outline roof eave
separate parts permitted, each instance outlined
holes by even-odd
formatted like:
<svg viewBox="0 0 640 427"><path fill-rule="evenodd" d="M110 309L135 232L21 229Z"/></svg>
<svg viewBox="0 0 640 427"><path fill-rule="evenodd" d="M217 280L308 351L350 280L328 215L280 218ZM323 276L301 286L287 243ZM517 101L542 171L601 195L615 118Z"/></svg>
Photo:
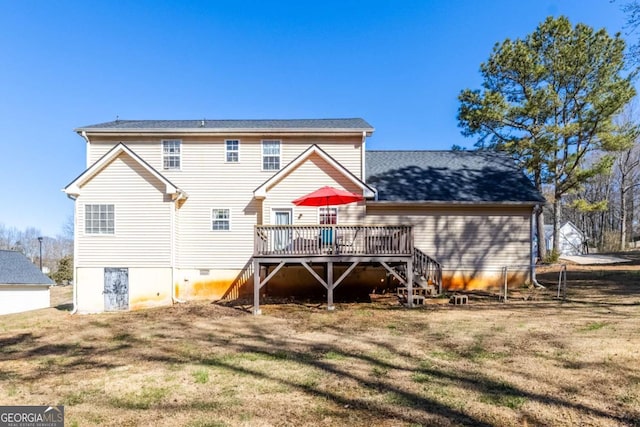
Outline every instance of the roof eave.
<svg viewBox="0 0 640 427"><path fill-rule="evenodd" d="M244 134L248 135L263 134L298 134L302 135L317 134L327 135L336 134L344 135L345 134L362 135L363 131L368 136L372 135L375 129L373 128L161 128L89 128L77 128L73 130L79 134L85 132L90 135L95 134L139 135L142 134L148 135L177 134L213 134L217 135L222 134Z"/></svg>
<svg viewBox="0 0 640 427"><path fill-rule="evenodd" d="M492 201L397 201L379 200L371 201L367 200L366 205L392 206L396 205L407 206L411 205L418 206L436 206L441 207L454 206L475 207L473 206L494 207L502 207L509 206L520 207L535 206L540 204L543 202L535 201L504 201L500 202Z"/></svg>

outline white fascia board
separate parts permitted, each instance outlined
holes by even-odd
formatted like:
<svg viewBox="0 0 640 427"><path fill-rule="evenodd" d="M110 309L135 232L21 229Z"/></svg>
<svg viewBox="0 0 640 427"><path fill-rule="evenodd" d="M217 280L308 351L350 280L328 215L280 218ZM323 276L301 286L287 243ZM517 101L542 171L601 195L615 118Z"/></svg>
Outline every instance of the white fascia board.
<svg viewBox="0 0 640 427"><path fill-rule="evenodd" d="M294 170L307 160L312 154L317 154L345 177L358 186L363 189L363 194L365 198L371 198L375 197L375 191L371 189L343 166L325 153L325 152L316 145L313 145L294 160L266 181L254 191L254 197L258 199L263 199L266 197L267 189L275 184L290 172Z"/></svg>
<svg viewBox="0 0 640 427"><path fill-rule="evenodd" d="M166 194L175 194L182 191L174 185L162 175L143 160L124 144L120 143L102 157L87 169L65 188L62 190L67 194L73 196L79 196L81 192L81 187L104 169L107 165L121 154L124 153L131 157L135 161L157 179L165 185L165 190Z"/></svg>

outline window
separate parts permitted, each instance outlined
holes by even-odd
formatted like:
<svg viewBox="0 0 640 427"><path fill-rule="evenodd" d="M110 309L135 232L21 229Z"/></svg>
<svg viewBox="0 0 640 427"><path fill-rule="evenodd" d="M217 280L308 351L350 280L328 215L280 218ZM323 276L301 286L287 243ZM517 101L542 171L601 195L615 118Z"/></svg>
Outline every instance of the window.
<svg viewBox="0 0 640 427"><path fill-rule="evenodd" d="M337 208L333 207L324 207L319 209L319 222L321 225L330 224L337 224Z"/></svg>
<svg viewBox="0 0 640 427"><path fill-rule="evenodd" d="M280 170L280 140L263 140L262 143L262 170Z"/></svg>
<svg viewBox="0 0 640 427"><path fill-rule="evenodd" d="M181 166L181 140L162 140L163 150L163 170L180 170Z"/></svg>
<svg viewBox="0 0 640 427"><path fill-rule="evenodd" d="M240 140L225 140L226 148L226 162L230 163L234 163L239 162L239 148Z"/></svg>
<svg viewBox="0 0 640 427"><path fill-rule="evenodd" d="M226 230L230 230L230 209L212 209L212 230L215 231Z"/></svg>
<svg viewBox="0 0 640 427"><path fill-rule="evenodd" d="M85 207L85 233L88 234L100 235L109 234L114 234L115 230L115 212L113 204L87 204Z"/></svg>

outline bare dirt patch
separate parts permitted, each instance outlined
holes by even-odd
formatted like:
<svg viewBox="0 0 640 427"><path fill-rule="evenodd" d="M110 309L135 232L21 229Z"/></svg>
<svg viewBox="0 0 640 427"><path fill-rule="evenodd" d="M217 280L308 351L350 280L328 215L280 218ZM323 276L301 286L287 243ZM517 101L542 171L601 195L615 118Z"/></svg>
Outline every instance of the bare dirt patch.
<svg viewBox="0 0 640 427"><path fill-rule="evenodd" d="M434 304L412 310L401 308L392 296L373 296L370 303L339 303L335 312L327 312L321 304L308 303L264 304L262 316L252 317L241 304L234 307L208 303L190 303L166 308L127 313L71 316L67 308L71 288L52 288L55 308L0 317L0 401L4 404L65 404L67 425L159 426L290 425L370 425L374 426L421 425L581 425L614 426L640 425L640 261L633 265L586 267L569 265L567 300L555 300L558 266L543 268L538 275L548 290L514 289L508 303L500 303L493 294L471 294L469 307Z"/></svg>

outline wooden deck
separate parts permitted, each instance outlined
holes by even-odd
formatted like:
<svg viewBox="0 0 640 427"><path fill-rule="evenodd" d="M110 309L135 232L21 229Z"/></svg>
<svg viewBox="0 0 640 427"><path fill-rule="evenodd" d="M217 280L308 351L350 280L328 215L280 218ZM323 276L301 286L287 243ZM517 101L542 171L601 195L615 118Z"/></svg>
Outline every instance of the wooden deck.
<svg viewBox="0 0 640 427"><path fill-rule="evenodd" d="M403 285L407 288L408 295L413 295L414 277L418 286L436 286L441 292L441 271L440 264L413 246L413 231L411 226L393 225L259 225L255 227L253 262L254 280L254 314L260 314L259 302L260 290L280 269L288 265L297 264L302 265L327 291L327 309L333 310L333 291L359 263L373 263L381 265ZM334 267L338 263L349 267L334 281ZM311 266L320 263L324 265L325 277L321 277ZM413 304L413 298L408 298L407 304L410 308Z"/></svg>
<svg viewBox="0 0 640 427"><path fill-rule="evenodd" d="M402 256L412 256L413 247L412 228L408 226L333 225L264 225L255 227L255 236L254 257L272 257L277 258L288 257L325 256L335 258L339 257L347 259L351 256L379 256L383 255Z"/></svg>

